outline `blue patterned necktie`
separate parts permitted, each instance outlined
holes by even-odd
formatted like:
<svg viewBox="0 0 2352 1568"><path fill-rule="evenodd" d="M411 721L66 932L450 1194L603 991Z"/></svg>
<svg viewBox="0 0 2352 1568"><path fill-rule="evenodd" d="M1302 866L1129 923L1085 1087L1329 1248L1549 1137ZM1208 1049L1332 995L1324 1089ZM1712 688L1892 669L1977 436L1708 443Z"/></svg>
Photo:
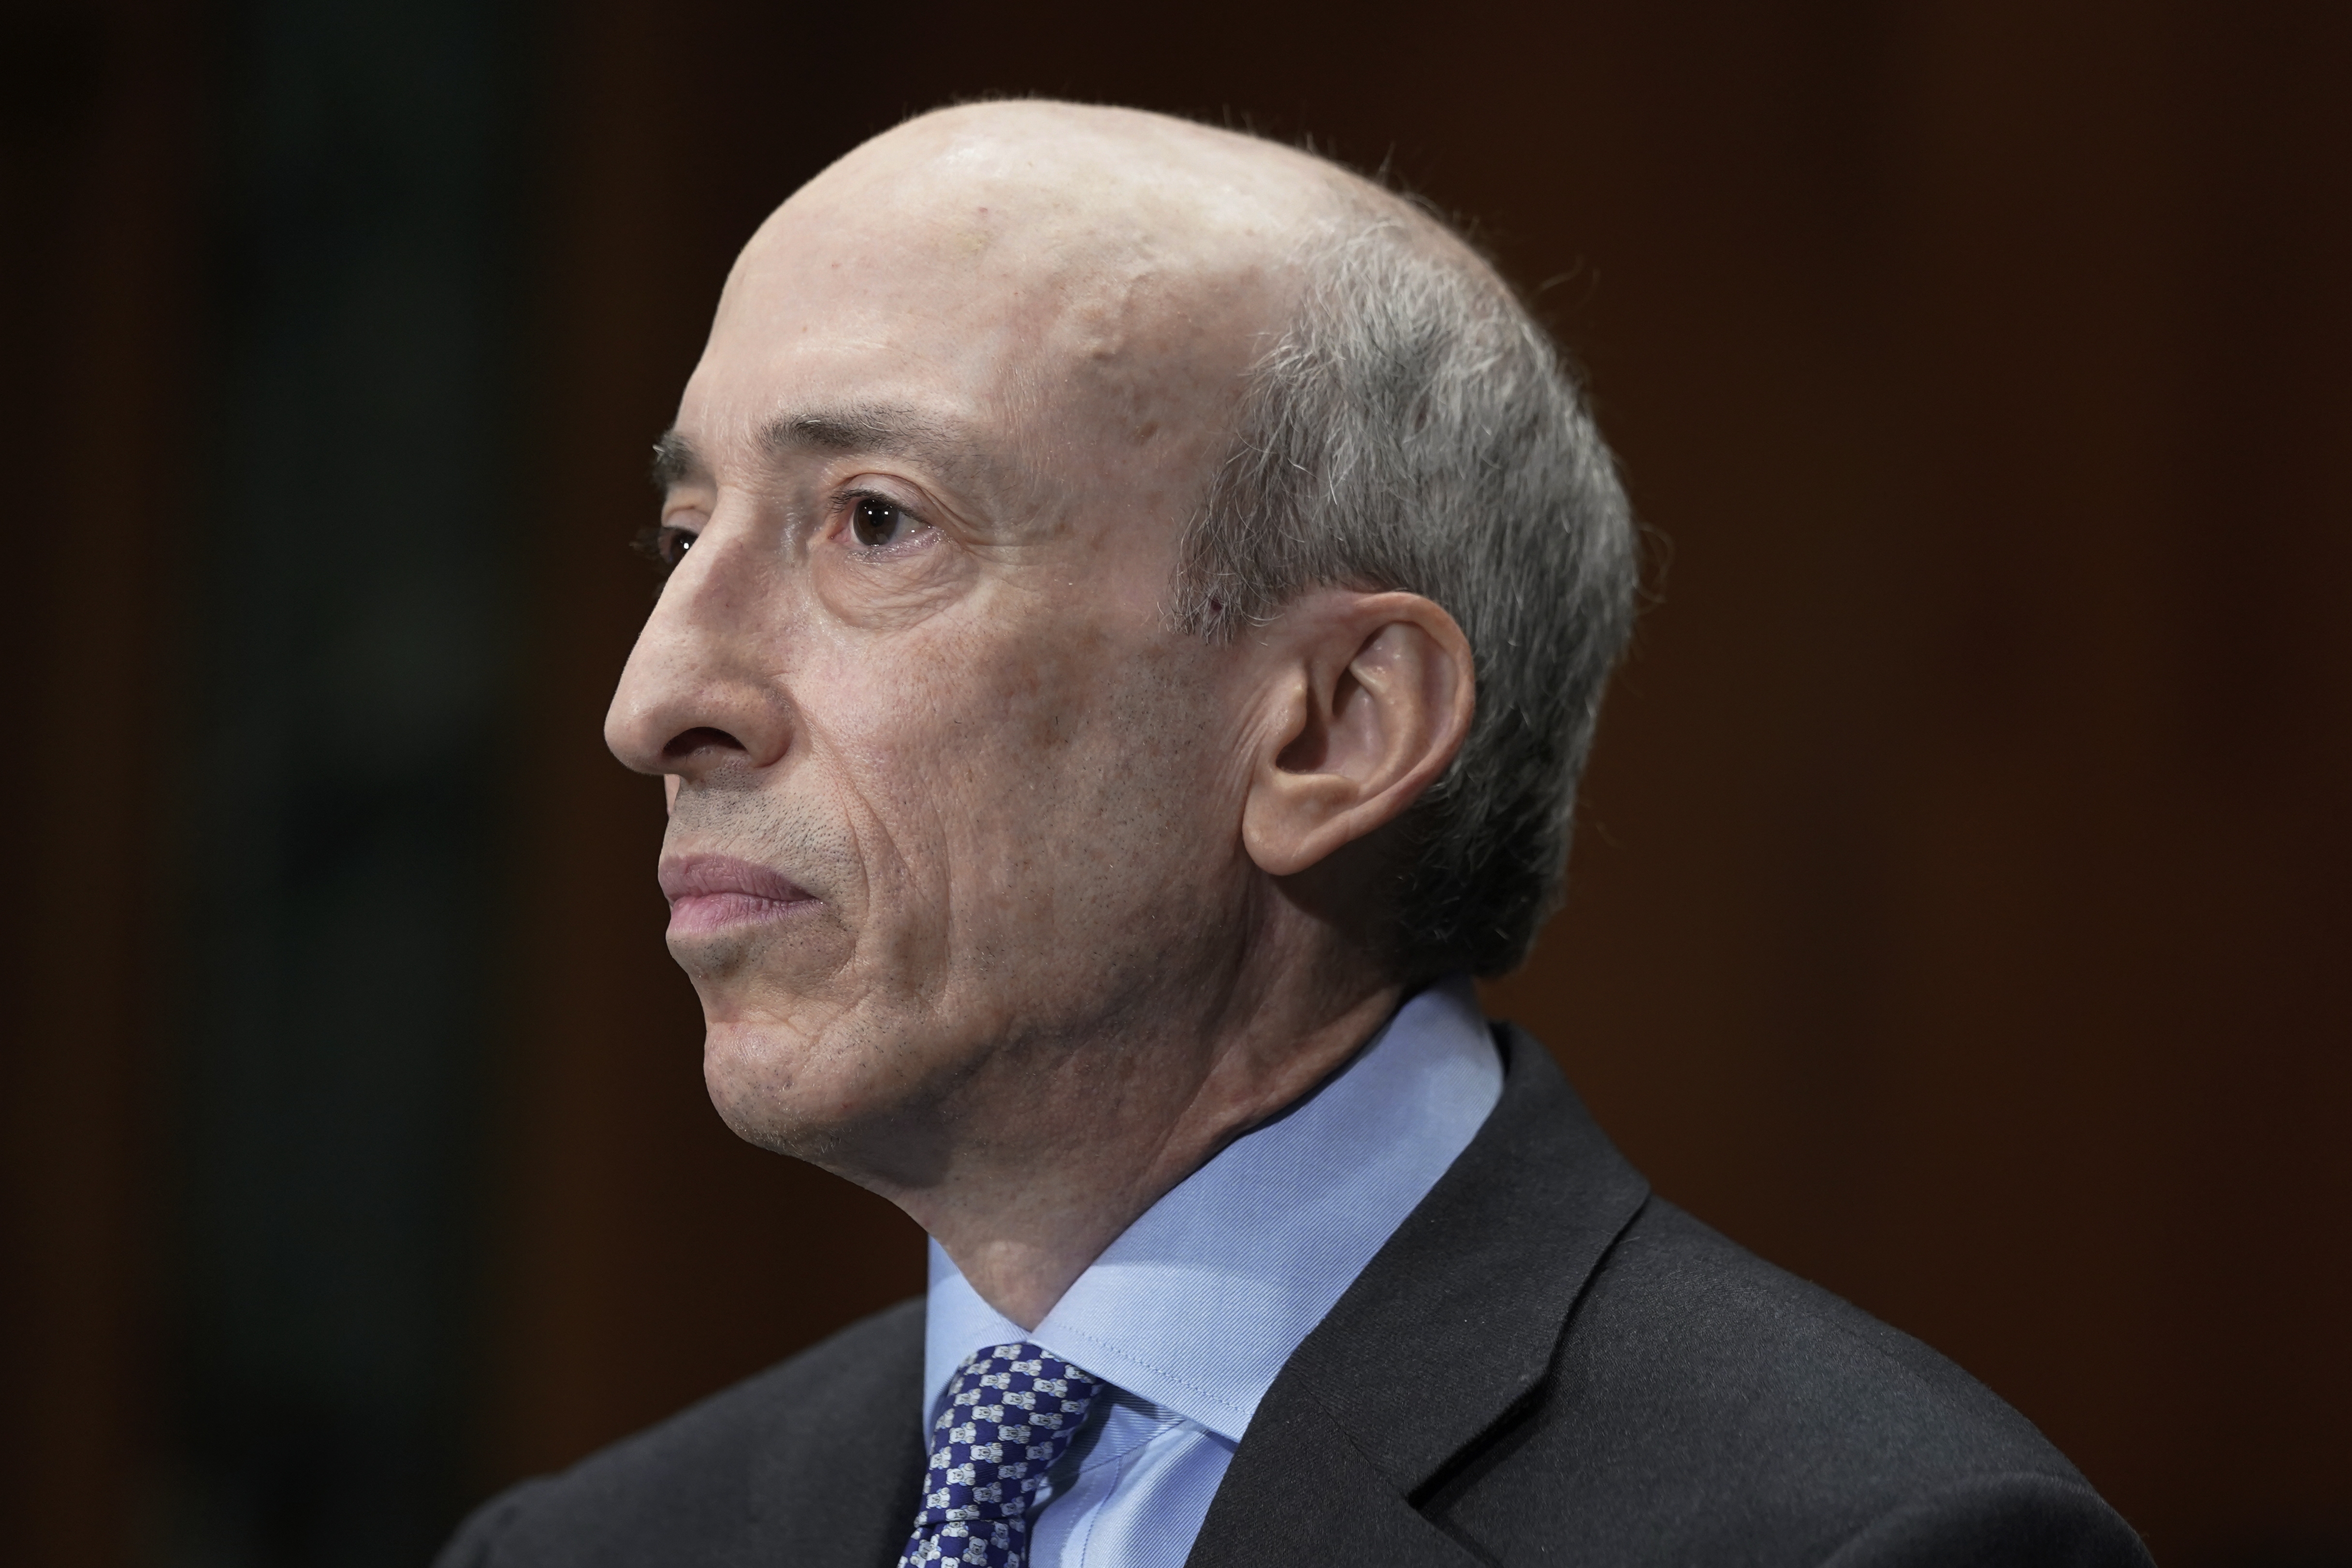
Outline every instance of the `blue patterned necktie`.
<svg viewBox="0 0 2352 1568"><path fill-rule="evenodd" d="M899 1568L941 1563L985 1564L989 1568L1024 1568L1028 1557L1028 1504L1054 1463L1067 1450L1099 1386L1098 1381L1031 1342L983 1348L968 1358L950 1384L947 1406L936 1423L921 1507Z"/></svg>

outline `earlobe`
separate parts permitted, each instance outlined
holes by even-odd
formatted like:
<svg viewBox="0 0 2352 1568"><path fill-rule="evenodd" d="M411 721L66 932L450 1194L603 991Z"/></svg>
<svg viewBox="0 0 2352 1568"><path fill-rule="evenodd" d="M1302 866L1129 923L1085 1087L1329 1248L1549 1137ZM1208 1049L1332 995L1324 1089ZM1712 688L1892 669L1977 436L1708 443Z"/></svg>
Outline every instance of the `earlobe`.
<svg viewBox="0 0 2352 1568"><path fill-rule="evenodd" d="M1467 731L1475 702L1470 649L1458 626L1442 607L1421 595L1327 589L1310 595L1284 613L1278 717L1259 756L1244 811L1244 846L1256 866L1272 876L1291 876L1315 866L1349 843L1366 837L1402 814L1450 763Z"/></svg>

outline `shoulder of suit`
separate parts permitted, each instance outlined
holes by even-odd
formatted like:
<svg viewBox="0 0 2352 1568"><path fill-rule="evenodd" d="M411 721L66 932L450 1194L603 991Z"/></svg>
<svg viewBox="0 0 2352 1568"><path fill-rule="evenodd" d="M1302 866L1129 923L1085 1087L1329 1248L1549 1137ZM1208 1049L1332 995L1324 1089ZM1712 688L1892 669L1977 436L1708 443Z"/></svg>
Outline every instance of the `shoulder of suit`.
<svg viewBox="0 0 2352 1568"><path fill-rule="evenodd" d="M1579 1539L1605 1559L1613 1549L1660 1560L1822 1563L1964 1560L1913 1550L1974 1540L2009 1542L1999 1561L2145 1563L2137 1539L2027 1418L1938 1352L1821 1289L1761 1260L1671 1205L1653 1197L1619 1237L1569 1317L1545 1390L1512 1432L1440 1486L1427 1500L1433 1511L1508 1562L1519 1555L1532 1502L1579 1521Z"/></svg>
<svg viewBox="0 0 2352 1568"><path fill-rule="evenodd" d="M1880 1472L1893 1463L1967 1470L2026 1468L2079 1479L2072 1466L2025 1418L1980 1383L1934 1350L1823 1289L1759 1258L1669 1203L1654 1198L1626 1229L1596 1272L1562 1342L1564 1366L1590 1400L1665 1396L1693 1412L1733 1406L1765 1420L1813 1467L1848 1458Z"/></svg>
<svg viewBox="0 0 2352 1568"><path fill-rule="evenodd" d="M785 1361L588 1457L562 1473L523 1482L487 1502L468 1520L440 1557L440 1568L545 1562L578 1564L727 1560L729 1542L752 1534L772 1469L793 1474L793 1453L803 1448L827 1460L803 1468L806 1474L836 1473L846 1448L902 1426L918 1436L923 1305L919 1298L892 1307ZM902 1422L877 1422L876 1412L897 1409Z"/></svg>

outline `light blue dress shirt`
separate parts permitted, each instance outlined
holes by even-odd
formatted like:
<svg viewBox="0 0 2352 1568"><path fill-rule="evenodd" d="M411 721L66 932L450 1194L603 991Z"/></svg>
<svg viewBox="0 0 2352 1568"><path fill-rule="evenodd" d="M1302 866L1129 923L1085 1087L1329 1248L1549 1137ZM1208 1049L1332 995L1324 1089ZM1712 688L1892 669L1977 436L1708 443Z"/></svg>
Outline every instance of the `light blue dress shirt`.
<svg viewBox="0 0 2352 1568"><path fill-rule="evenodd" d="M1280 1368L1475 1134L1501 1095L1502 1064L1468 977L1456 977L1416 994L1344 1070L1287 1112L1236 1140L1141 1215L1080 1276L1033 1334L995 1312L932 1243L926 1344L927 1430L962 1361L985 1346L1031 1340L1110 1384L1030 1510L1032 1568L1177 1568L1188 1554L1235 1447Z"/></svg>

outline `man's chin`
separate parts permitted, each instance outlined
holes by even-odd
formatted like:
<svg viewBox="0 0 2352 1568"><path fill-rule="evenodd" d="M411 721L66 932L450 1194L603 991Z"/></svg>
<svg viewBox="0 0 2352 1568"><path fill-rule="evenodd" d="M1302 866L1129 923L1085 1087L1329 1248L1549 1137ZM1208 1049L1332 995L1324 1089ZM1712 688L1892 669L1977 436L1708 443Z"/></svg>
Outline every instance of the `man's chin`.
<svg viewBox="0 0 2352 1568"><path fill-rule="evenodd" d="M697 985L709 1015L727 991L740 995L746 988L780 988L789 994L839 969L854 945L847 932L814 900L805 905L781 909L760 905L756 918L684 921L675 915L664 940L672 958Z"/></svg>
<svg viewBox="0 0 2352 1568"><path fill-rule="evenodd" d="M816 1029L769 1020L719 1019L708 1022L704 1053L704 1080L714 1107L732 1132L758 1147L820 1165L868 1185L884 1165L899 1165L908 1142L902 1134L908 1114L900 1096L885 1091L889 1076L877 1070L887 1048L851 1043L841 1027Z"/></svg>

